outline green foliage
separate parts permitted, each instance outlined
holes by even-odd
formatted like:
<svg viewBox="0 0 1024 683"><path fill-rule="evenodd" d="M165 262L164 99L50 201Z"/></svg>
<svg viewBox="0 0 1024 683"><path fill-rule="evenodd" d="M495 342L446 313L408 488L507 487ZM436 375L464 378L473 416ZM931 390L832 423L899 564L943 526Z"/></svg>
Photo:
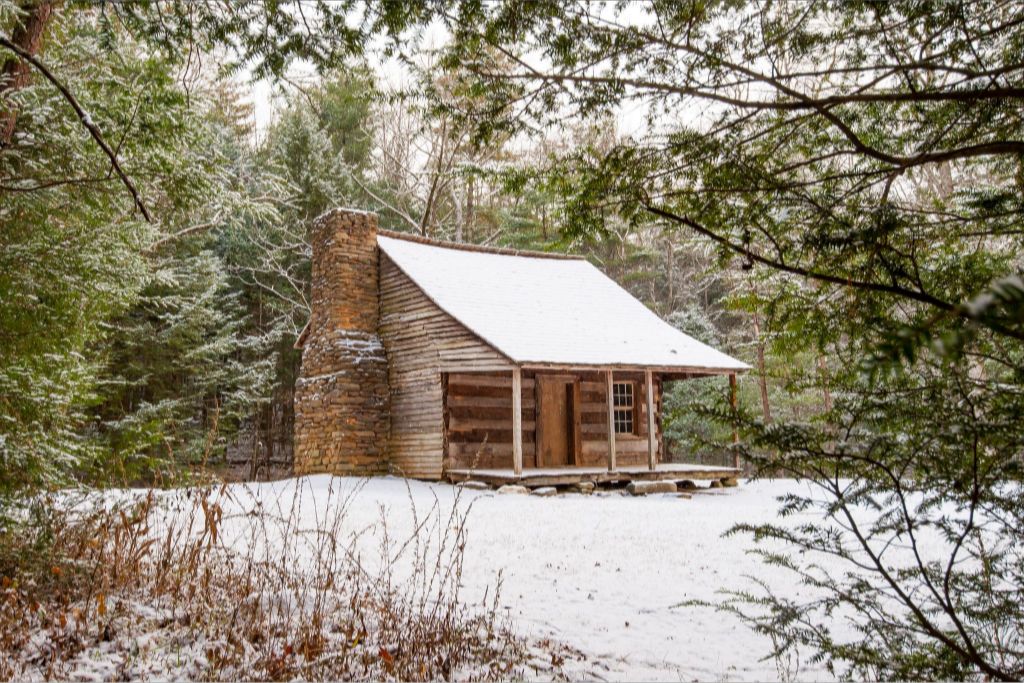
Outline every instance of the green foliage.
<svg viewBox="0 0 1024 683"><path fill-rule="evenodd" d="M104 3L100 6L102 26L125 26L135 38L159 50L164 60L172 64L180 64L197 55L222 50L232 59L226 65L230 70L250 65L257 77L283 77L297 60L304 60L324 72L342 65L345 61L361 53L366 32L352 22L360 6L352 0L241 0L229 3L198 3L187 0L161 0L152 2ZM380 16L367 13L364 18L370 24L385 25L404 13L400 3ZM96 3L81 3L89 8Z"/></svg>
<svg viewBox="0 0 1024 683"><path fill-rule="evenodd" d="M99 412L98 430L103 448L98 457L85 464L95 482L110 482L123 477L152 479L154 472L172 472L176 466L200 463L216 457L223 445L220 433L232 434L234 428L257 404L265 402L272 369L269 347L275 339L244 335L245 313L237 292L231 291L222 261L207 250L170 260L154 272L132 309L109 324L107 359L111 374L103 380L104 402Z"/></svg>
<svg viewBox="0 0 1024 683"><path fill-rule="evenodd" d="M151 233L147 227L130 218L132 211L121 186L107 177L108 164L69 113L61 97L45 84L35 84L18 92L19 123L12 145L0 152L0 183L4 197L0 205L0 378L3 398L0 425L0 497L7 497L23 486L55 485L63 482L79 458L93 452L93 444L81 436L87 408L97 400L95 389L103 365L89 350L104 335L103 322L128 308L141 287L147 269L139 251ZM136 103L123 89L136 71L147 69L144 61L98 65L82 57L96 49L96 35L87 23L55 31L49 47L52 61L84 65L68 73L69 81L103 127L113 130L126 126L136 104L135 120L153 128L174 126L161 111L160 83L155 84L153 101ZM158 144L126 143L122 154L138 163L138 169L159 173L164 150Z"/></svg>
<svg viewBox="0 0 1024 683"><path fill-rule="evenodd" d="M747 460L770 471L809 477L820 493L784 502L782 513L804 512L799 524L745 528L766 543L765 559L786 564L807 587L807 599L790 604L756 590L730 603L781 643L779 652L811 649L846 676L871 678L1022 677L1024 578L1019 485L1024 439L1018 426L1024 417L1024 336L1020 113L1024 35L1010 4L906 2L819 3L459 3L434 15L453 35L441 62L480 97L473 110L442 99L437 106L474 124L476 140L557 128L570 118L600 120L616 110L649 112L648 131L605 146L587 143L564 151L524 178L560 198L557 221L575 239L671 227L704 240L732 276L731 300L739 309L762 314L774 398L791 397L770 423L746 406L737 418L719 402L703 404L705 419L740 423ZM831 620L849 617L860 630L857 639L838 639L828 630ZM821 553L846 559L846 571L822 574L814 561Z"/></svg>
<svg viewBox="0 0 1024 683"><path fill-rule="evenodd" d="M268 131L260 158L291 184L293 216L304 224L330 208L342 205L361 195L351 177L362 171L369 159L371 132L368 122L371 101L374 92L372 79L363 67L336 72L327 77L323 84L306 92L293 94L282 112Z"/></svg>
<svg viewBox="0 0 1024 683"><path fill-rule="evenodd" d="M137 220L130 197L60 94L47 81L35 80L11 96L19 114L12 143L0 151L0 261L0 382L3 398L0 410L0 505L5 506L23 490L65 484L74 479L107 483L184 472L181 466L217 456L242 417L269 398L272 358L268 351L281 337L251 327L244 298L217 248L216 236L224 230L281 219L277 206L288 198L281 181L261 170L216 86L189 93L171 74L170 64L133 41L131 36L92 11L68 11L48 26L45 58L117 150L119 159L140 188L158 221L150 226Z"/></svg>
<svg viewBox="0 0 1024 683"><path fill-rule="evenodd" d="M1020 528L1024 353L1020 108L1024 37L1012 4L954 2L741 3L351 3L254 0L220 3L70 3L47 30L45 58L104 132L158 220L138 222L131 199L59 94L42 79L4 95L3 106L18 110L16 132L0 161L0 506L24 490L82 479L152 478L216 456L244 419L291 385L298 360L290 344L308 312L308 220L338 203L383 205L384 222L520 246L573 250L591 257L690 335L727 346L754 363L756 348L767 351L763 376L774 420L756 415L757 381L742 381L743 408L735 415L713 382L679 381L666 397L666 436L676 447L707 458L735 425L742 429L744 454L756 467L810 478L818 493L781 501L781 522L741 528L765 542L764 560L790 568L807 589L805 599L788 603L755 586L725 604L775 640L780 654L809 646L840 674L874 678L1021 677L1024 576ZM408 62L435 19L452 38L436 56L444 73L427 73L412 129L397 134L434 141L425 194L408 181L415 168L371 168L375 93L366 69L346 66L372 40ZM227 70L250 64L257 75L283 76L294 60L305 59L328 76L321 86L293 96L259 149L250 147L240 99L221 81L188 82L196 54L225 50ZM540 130L566 132L565 143L501 175L488 168L508 142ZM625 107L646 113L646 133L617 137L607 123ZM493 196L462 219L445 217L471 208L455 190L486 182ZM839 640L828 627L835 618L851 618L859 637ZM814 562L821 553L846 559L847 571L823 573ZM19 20L12 2L0 0L0 30ZM749 315L757 313L765 330L750 344Z"/></svg>
<svg viewBox="0 0 1024 683"><path fill-rule="evenodd" d="M722 399L726 392L723 377L685 379L670 383L664 397L663 426L667 450L676 457L683 456L698 462L715 461L721 450L715 446L725 442L731 433L727 424L708 420L698 409ZM697 308L689 308L670 314L666 320L676 328L701 342L717 348L721 346L718 331L705 312Z"/></svg>

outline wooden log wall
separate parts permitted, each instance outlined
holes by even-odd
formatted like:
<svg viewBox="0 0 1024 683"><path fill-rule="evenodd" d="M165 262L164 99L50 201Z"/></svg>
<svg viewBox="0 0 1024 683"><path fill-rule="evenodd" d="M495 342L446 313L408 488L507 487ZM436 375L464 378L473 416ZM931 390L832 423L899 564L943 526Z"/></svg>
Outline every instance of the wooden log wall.
<svg viewBox="0 0 1024 683"><path fill-rule="evenodd" d="M455 364L466 369L507 367L510 375L511 366L506 358L470 332L431 301L385 254L380 253L380 335L387 353L391 416L388 452L392 471L403 476L428 479L440 479L442 475L445 431L442 369ZM506 417L511 425L511 406Z"/></svg>
<svg viewBox="0 0 1024 683"><path fill-rule="evenodd" d="M578 463L583 466L604 466L607 462L608 441L607 394L603 373L581 373L582 405L582 462ZM648 448L647 431L646 391L643 372L615 372L613 382L634 382L634 434L617 434L615 439L618 467L643 465L647 463ZM654 394L658 450L655 457L659 463L662 458L662 440L660 430L660 421L662 394L661 383L655 375L655 390Z"/></svg>
<svg viewBox="0 0 1024 683"><path fill-rule="evenodd" d="M471 468L513 468L512 409L512 377L510 372L483 374L473 373L452 373L448 375L446 401L448 432L446 467L450 469ZM532 373L524 371L522 384L523 465L525 469L536 467L536 413L535 380Z"/></svg>
<svg viewBox="0 0 1024 683"><path fill-rule="evenodd" d="M512 382L510 372L485 374L473 373L452 373L448 375L446 394L447 449L445 465L449 469L475 468L479 469L512 468ZM602 374L597 372L575 373L580 380L581 392L581 450L578 466L600 467L607 464L607 414L606 391ZM630 381L635 382L634 393L636 434L616 434L617 463L619 467L645 465L648 456L646 398L643 373L615 373L615 382ZM536 468L536 372L524 370L522 395L523 417L523 468ZM655 375L655 393L657 461L662 461L663 443L660 418L663 386Z"/></svg>

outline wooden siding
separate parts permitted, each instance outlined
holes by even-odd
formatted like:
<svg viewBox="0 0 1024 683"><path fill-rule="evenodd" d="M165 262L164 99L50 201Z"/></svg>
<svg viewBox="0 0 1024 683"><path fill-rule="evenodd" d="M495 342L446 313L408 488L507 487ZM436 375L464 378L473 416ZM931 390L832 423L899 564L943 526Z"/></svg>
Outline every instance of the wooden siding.
<svg viewBox="0 0 1024 683"><path fill-rule="evenodd" d="M448 435L446 469L473 468L511 468L513 464L513 435L512 381L511 372L482 374L474 373L452 373L448 374L446 404L448 419ZM536 417L535 380L532 373L523 372L522 384L523 468L536 468Z"/></svg>
<svg viewBox="0 0 1024 683"><path fill-rule="evenodd" d="M388 450L392 470L399 475L436 480L442 477L445 429L444 387L442 381L442 368L483 369L512 368L507 359L454 320L427 297L385 254L380 253L380 335L387 353L391 417ZM511 406L506 414L511 425Z"/></svg>
<svg viewBox="0 0 1024 683"><path fill-rule="evenodd" d="M512 387L511 373L452 373L448 375L446 400L447 418L446 469L499 469L512 467ZM580 450L578 466L602 466L607 464L608 438L606 391L602 373L594 372L575 373L579 380L581 404L580 417ZM647 465L648 449L644 378L643 373L618 372L614 377L615 382L631 381L635 383L634 398L636 405L634 422L638 433L616 435L617 466L624 467ZM522 384L523 434L523 468L536 468L536 372L524 371ZM656 460L662 460L661 408L662 388L659 378L655 375Z"/></svg>

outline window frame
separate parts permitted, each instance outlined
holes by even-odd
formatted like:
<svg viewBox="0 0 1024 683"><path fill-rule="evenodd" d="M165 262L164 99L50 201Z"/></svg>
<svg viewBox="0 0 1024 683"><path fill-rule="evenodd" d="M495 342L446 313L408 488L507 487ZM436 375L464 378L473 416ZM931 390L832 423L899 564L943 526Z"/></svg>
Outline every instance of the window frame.
<svg viewBox="0 0 1024 683"><path fill-rule="evenodd" d="M639 426L637 412L637 389L636 382L632 380L612 381L612 420L615 436L628 435L637 435Z"/></svg>

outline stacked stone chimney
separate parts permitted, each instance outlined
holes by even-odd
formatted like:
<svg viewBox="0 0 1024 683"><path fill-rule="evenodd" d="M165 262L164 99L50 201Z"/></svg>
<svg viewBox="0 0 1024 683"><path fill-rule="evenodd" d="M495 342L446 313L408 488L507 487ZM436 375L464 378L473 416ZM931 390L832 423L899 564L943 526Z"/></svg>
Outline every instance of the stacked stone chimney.
<svg viewBox="0 0 1024 683"><path fill-rule="evenodd" d="M387 360L378 332L379 312L379 267L376 214L338 208L319 217L312 226L312 312L303 347L301 370L295 389L294 465L296 474L325 472L346 475L367 475L387 472L386 447L389 426Z"/></svg>

